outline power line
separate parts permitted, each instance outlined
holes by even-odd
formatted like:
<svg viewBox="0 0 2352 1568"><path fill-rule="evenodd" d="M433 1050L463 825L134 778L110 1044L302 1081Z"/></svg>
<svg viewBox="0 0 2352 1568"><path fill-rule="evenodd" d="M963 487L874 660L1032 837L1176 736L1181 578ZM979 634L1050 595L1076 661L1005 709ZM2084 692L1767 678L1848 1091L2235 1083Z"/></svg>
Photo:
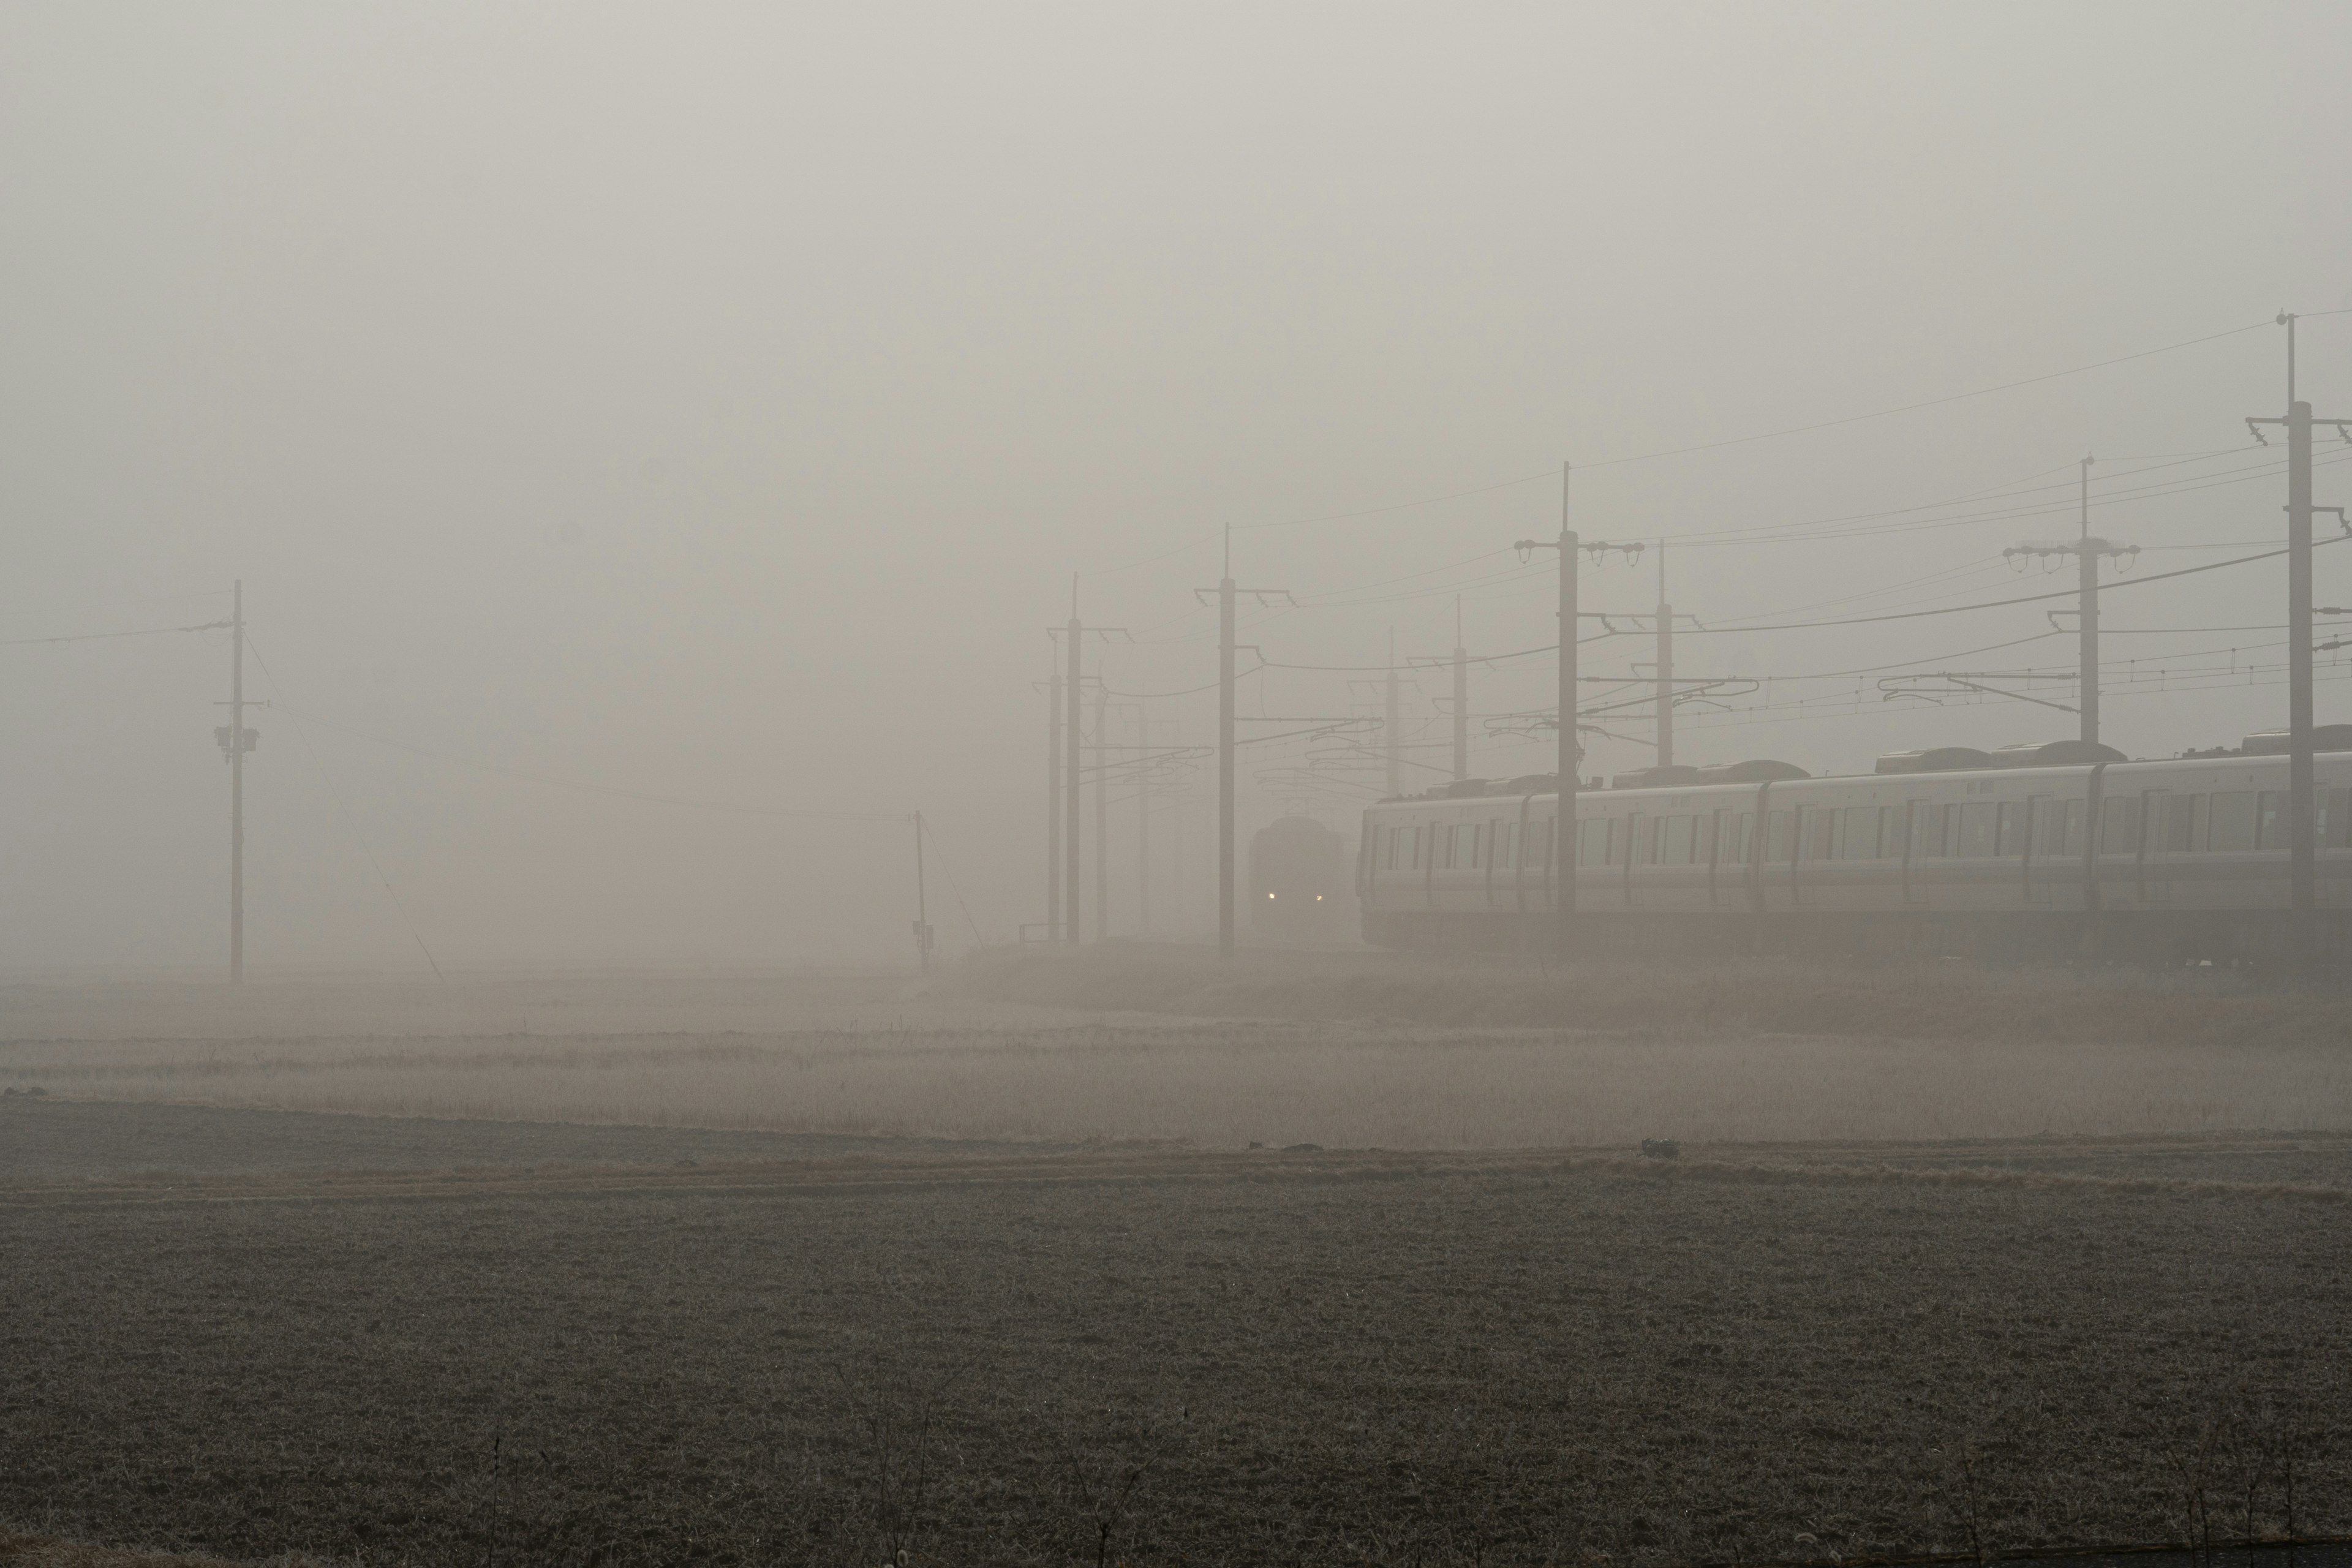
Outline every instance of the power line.
<svg viewBox="0 0 2352 1568"><path fill-rule="evenodd" d="M80 634L53 637L0 639L0 647L27 646L86 642L230 628L234 623L226 619L213 622L175 626L91 634Z"/></svg>
<svg viewBox="0 0 2352 1568"><path fill-rule="evenodd" d="M1881 623L2076 597L2074 589L1974 604L1918 609L1873 616L1807 622L1728 626L1703 626L1693 629L1697 633L1720 634L1774 631ZM2287 552L2277 550L2143 577L2132 577L2108 585L2103 592L2110 592L2282 556ZM2323 545L2343 542L2347 535L2319 542Z"/></svg>

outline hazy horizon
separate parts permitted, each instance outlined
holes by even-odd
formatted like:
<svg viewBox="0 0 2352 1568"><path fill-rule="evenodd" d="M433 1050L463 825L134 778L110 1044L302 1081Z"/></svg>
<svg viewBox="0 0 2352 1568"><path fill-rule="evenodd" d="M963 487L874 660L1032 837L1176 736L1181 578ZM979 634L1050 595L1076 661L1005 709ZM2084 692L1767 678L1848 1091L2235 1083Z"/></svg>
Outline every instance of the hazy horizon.
<svg viewBox="0 0 2352 1568"><path fill-rule="evenodd" d="M1588 566L1586 607L1648 611L1664 539L1672 604L1714 628L1680 644L1681 674L1775 679L1681 714L1680 761L1777 756L1818 772L1862 772L1884 750L2065 737L2074 716L2031 704L1885 702L1878 668L2071 668L2042 607L1738 637L1733 623L1876 614L2066 587L2001 563L2004 545L2072 535L2078 459L2095 455L2093 531L2141 544L2146 575L2279 538L2284 482L2242 423L2284 403L2282 309L2300 311L2300 395L2352 416L2352 217L2334 186L2352 16L2323 5L1214 10L218 6L198 10L33 4L0 16L7 334L0 459L14 529L1 590L0 722L7 728L0 969L204 970L226 949L227 639L216 630L44 646L22 640L215 622L243 579L261 745L248 767L247 959L256 971L488 966L761 967L908 962L914 810L937 828L929 916L950 952L1044 919L1045 627L1071 612L1136 638L1087 649L1116 693L1150 693L1155 745L1210 742L1220 531L1231 524L1236 577L1298 599L1245 609L1241 639L1275 664L1358 668L1449 653L1504 654L1552 641L1552 572L1508 546L1558 529L1562 459L1588 535L1653 542L1639 566ZM2284 684L2188 674L2279 660L2284 565L2266 562L2114 595L2105 655L2174 673L2106 697L2106 738L2133 755L2167 755L2284 722ZM1328 733L1244 751L1243 830L1297 809L1348 828L1381 769ZM1153 921L1162 932L1211 924L1212 770L1200 764L1155 784ZM1548 658L1475 673L1473 773L1548 771L1550 735L1487 731L1554 700ZM1371 668L1270 669L1242 683L1240 709L1278 732L1380 711ZM1137 929L1132 803L1113 804L1112 930ZM1716 446L2209 340L2105 368L1801 435ZM1650 721L1635 706L1592 744L1587 773L1642 766ZM1444 676L1408 683L1405 709L1444 764ZM2318 602L2352 605L2351 551L2319 555ZM2339 654L2320 665L2320 721L2352 720ZM1593 674L1648 661L1643 636L1588 647ZM1765 544L1756 532L1821 520L1813 538ZM2323 467L2318 502L2352 501Z"/></svg>

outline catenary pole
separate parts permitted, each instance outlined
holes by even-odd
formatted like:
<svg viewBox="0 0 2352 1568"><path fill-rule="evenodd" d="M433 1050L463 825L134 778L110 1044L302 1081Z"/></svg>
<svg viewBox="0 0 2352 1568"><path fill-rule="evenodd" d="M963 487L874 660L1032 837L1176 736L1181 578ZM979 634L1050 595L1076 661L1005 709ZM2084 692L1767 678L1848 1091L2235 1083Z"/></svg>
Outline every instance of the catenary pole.
<svg viewBox="0 0 2352 1568"><path fill-rule="evenodd" d="M1235 942L1235 709L1236 599L1248 593L1262 604L1270 597L1289 597L1286 589L1239 589L1232 572L1230 523L1223 530L1223 572L1215 592L1220 612L1219 751L1219 940L1221 953L1232 954ZM1195 589L1196 597L1210 591Z"/></svg>
<svg viewBox="0 0 2352 1568"><path fill-rule="evenodd" d="M1150 721L1143 702L1137 703L1139 766L1137 789L1138 902L1138 929L1139 936L1150 936L1150 822L1152 763L1150 752Z"/></svg>
<svg viewBox="0 0 2352 1568"><path fill-rule="evenodd" d="M1673 690L1674 674L1673 615L1667 595L1665 542L1659 542L1659 595L1656 610L1655 647L1656 668L1656 763L1662 767L1675 764L1675 739L1673 724Z"/></svg>
<svg viewBox="0 0 2352 1568"><path fill-rule="evenodd" d="M1230 561L1230 524L1225 531L1223 572L1220 583L1219 870L1219 942L1221 953L1230 955L1235 947L1234 871L1235 838L1235 584Z"/></svg>
<svg viewBox="0 0 2352 1568"><path fill-rule="evenodd" d="M2315 801L2313 678L2313 409L2309 402L2293 401L2287 415L2289 458L2288 537L2289 590L2288 608L2291 850L2291 900L2302 960L2308 963L2317 956L2313 922L2315 907Z"/></svg>
<svg viewBox="0 0 2352 1568"><path fill-rule="evenodd" d="M2079 736L2085 743L2097 744L2100 739L2099 602L2098 594L2100 563L2110 559L2121 565L2137 554L2138 546L2091 535L2088 531L2088 478L2095 458L2086 455L2079 463L2078 537L2073 542L2023 542L2002 551L2004 559L2032 558L2042 560L2074 558L2077 563L2078 682Z"/></svg>
<svg viewBox="0 0 2352 1568"><path fill-rule="evenodd" d="M1577 739L1577 694L1580 687L1577 643L1579 623L1579 551L1589 550L1597 555L1617 550L1635 561L1643 546L1634 542L1586 542L1570 526L1570 464L1562 462L1561 530L1556 541L1521 540L1516 545L1524 562L1535 550L1549 548L1559 551L1558 731L1557 779L1558 812L1549 852L1553 871L1556 939L1564 955L1572 947L1577 910L1576 860L1578 773L1581 756Z"/></svg>
<svg viewBox="0 0 2352 1568"><path fill-rule="evenodd" d="M924 830L921 812L913 813L915 838L915 858L918 885L918 913L914 932L917 942L919 971L927 973L929 968L933 936L927 916L927 898L923 853Z"/></svg>
<svg viewBox="0 0 2352 1568"><path fill-rule="evenodd" d="M1395 798L1402 794L1400 724L1400 692L1394 631L1391 627L1389 637L1382 736L1385 757L1385 794L1388 798Z"/></svg>
<svg viewBox="0 0 2352 1568"><path fill-rule="evenodd" d="M2099 552L2093 548L2088 531L2087 483L2094 458L2086 455L2080 463L2078 541L2076 552L2078 561L2079 683L2080 739L2087 743L2096 744L2100 739L2098 590Z"/></svg>
<svg viewBox="0 0 2352 1568"><path fill-rule="evenodd" d="M1557 775L1558 808L1550 851L1555 866L1556 942L1563 958L1572 952L1577 905L1577 804L1580 755L1577 739L1577 700L1580 689L1578 655L1579 607L1579 538L1570 526L1570 463L1562 460L1561 528L1558 544L1559 574Z"/></svg>
<svg viewBox="0 0 2352 1568"><path fill-rule="evenodd" d="M2246 423L2261 439L2260 425L2284 425L2288 439L2288 572L2290 896L2293 938L2299 964L2313 965L2322 959L2316 921L2316 797L2314 758L2313 655L2313 428L2322 421L2352 437L2352 421L2317 419L2310 404L2295 397L2295 314L2282 311L2276 319L2287 331L2287 412L2282 417L2250 417Z"/></svg>
<svg viewBox="0 0 2352 1568"><path fill-rule="evenodd" d="M1467 780L1468 770L1467 654L1463 643L1462 598L1456 595L1456 637L1453 655L1453 762L1452 777L1456 781Z"/></svg>
<svg viewBox="0 0 2352 1568"><path fill-rule="evenodd" d="M1108 732L1108 686L1099 677L1097 683L1094 724L1096 766L1095 793L1095 936L1097 941L1107 940L1109 933L1108 898L1108 797L1110 773L1110 750Z"/></svg>

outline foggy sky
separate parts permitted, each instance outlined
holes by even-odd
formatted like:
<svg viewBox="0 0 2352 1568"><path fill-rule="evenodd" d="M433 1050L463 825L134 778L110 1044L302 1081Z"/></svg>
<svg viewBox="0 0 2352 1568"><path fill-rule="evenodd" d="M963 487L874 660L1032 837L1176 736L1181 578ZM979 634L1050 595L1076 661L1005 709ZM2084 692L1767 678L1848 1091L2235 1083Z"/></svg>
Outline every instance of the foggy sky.
<svg viewBox="0 0 2352 1568"><path fill-rule="evenodd" d="M1921 402L2352 301L2352 211L2341 198L2352 20L2340 6L860 7L64 4L0 11L1 637L126 630L218 619L245 579L263 742L247 773L253 966L459 963L756 964L903 960L913 907L908 811L931 818L981 939L1042 919L1045 641L1078 573L1081 614L1138 637L1102 654L1115 690L1180 691L1213 679L1218 531L1234 526L1236 575L1301 600L1245 616L1244 638L1284 663L1366 666L1451 649L1457 587L1474 653L1552 640L1550 569L1492 552L1558 528L1561 458L1587 534L1652 540L1876 512L2133 468L2246 445L2242 418L2284 404L2278 329L1898 416L1652 462L1610 460ZM0 968L216 966L225 945L226 637L215 632L0 650ZM1713 624L2001 597L2069 581L2009 573L2001 546L2073 533L2072 513L1834 540L1671 550L1673 603ZM1834 711L1685 714L1681 761L1769 756L1851 773L1887 748L2067 736L2073 716L2022 705L1889 706L1871 678L1769 692L1864 695ZM1884 626L1685 640L1684 673L1787 677L1958 654L2050 629L2038 605ZM2264 476L2103 508L2093 529L2154 547L2278 539L2284 481ZM2107 739L2155 756L2284 721L2280 684L2107 699ZM2113 596L2109 627L2260 626L2283 620L2284 567L2271 562ZM1379 772L1277 778L1303 751L1246 752L1244 827L1297 808L1347 826ZM1191 885L1154 869L1161 929L1208 922L1209 771L1153 826L1164 858L1183 810ZM1244 714L1377 712L1346 673L1293 671L1244 682ZM2352 314L2304 323L2302 395L2352 416ZM1549 659L1480 672L1479 715L1549 706ZM1647 609L1656 554L1586 572L1588 607ZM2109 657L2177 658L2278 634L2111 637ZM1472 771L1501 776L1549 766L1546 735L1479 742ZM1213 693L1153 704L1161 739L1210 740ZM544 778L692 801L872 817L771 818L569 790ZM1115 816L1113 928L1133 929L1131 817ZM1586 771L1640 766L1647 722L1630 714ZM2352 603L2352 548L2319 556L2319 603ZM1957 663L2067 666L2064 637ZM934 866L932 919L951 948L973 936ZM1585 650L1596 674L1650 656L1632 638ZM2320 502L2352 500L2352 476L2320 471ZM2221 458L2141 480L2231 477ZM2352 719L2323 665L2319 719ZM2228 553L2156 550L2144 574ZM1444 690L1435 677L1407 692L1417 721Z"/></svg>

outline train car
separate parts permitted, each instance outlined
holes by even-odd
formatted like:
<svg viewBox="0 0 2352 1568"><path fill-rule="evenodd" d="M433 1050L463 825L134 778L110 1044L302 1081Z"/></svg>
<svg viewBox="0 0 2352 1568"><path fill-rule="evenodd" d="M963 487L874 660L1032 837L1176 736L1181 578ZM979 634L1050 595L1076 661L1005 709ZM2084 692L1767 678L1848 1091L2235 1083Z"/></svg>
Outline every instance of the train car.
<svg viewBox="0 0 2352 1568"><path fill-rule="evenodd" d="M1365 940L1391 947L1510 948L1555 925L1563 878L1571 878L1579 945L2063 953L2084 949L2157 960L2245 961L2282 952L2290 909L2288 759L2268 734L2236 751L2146 762L2072 742L1987 753L1959 747L1883 758L1874 775L1812 778L1781 763L1751 763L1717 770L1653 770L1610 789L1579 790L1577 827L1563 854L1553 853L1559 792L1549 775L1500 785L1473 783L1367 808L1355 879ZM2323 726L2316 766L2317 908L2326 950L2344 952L2352 931L2352 726Z"/></svg>
<svg viewBox="0 0 2352 1568"><path fill-rule="evenodd" d="M1343 904L1351 902L1349 854L1341 833L1307 816L1282 816L1252 837L1249 859L1249 898L1254 926L1262 932L1297 940L1344 935L1347 922Z"/></svg>

